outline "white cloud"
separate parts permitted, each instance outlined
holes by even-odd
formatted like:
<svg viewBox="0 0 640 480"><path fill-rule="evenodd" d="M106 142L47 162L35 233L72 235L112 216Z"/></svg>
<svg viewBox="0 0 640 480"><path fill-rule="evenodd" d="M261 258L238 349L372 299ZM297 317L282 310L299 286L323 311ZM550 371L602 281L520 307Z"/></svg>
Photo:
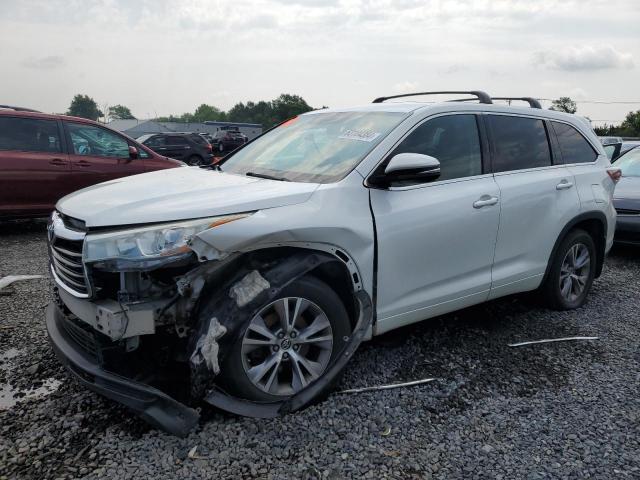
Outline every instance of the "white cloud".
<svg viewBox="0 0 640 480"><path fill-rule="evenodd" d="M418 82L410 81L404 81L396 84L392 88L393 92L398 93L398 94L416 92L419 86Z"/></svg>
<svg viewBox="0 0 640 480"><path fill-rule="evenodd" d="M587 45L583 46L571 46L556 50L548 50L534 53L534 61L539 64L548 68L557 70L574 71L600 70L607 69L633 68L634 63L632 54L620 51L611 46L594 46Z"/></svg>
<svg viewBox="0 0 640 480"><path fill-rule="evenodd" d="M22 62L23 66L28 68L42 70L48 70L58 68L64 66L65 62L64 58L60 56L46 56L44 57L33 57L26 60Z"/></svg>

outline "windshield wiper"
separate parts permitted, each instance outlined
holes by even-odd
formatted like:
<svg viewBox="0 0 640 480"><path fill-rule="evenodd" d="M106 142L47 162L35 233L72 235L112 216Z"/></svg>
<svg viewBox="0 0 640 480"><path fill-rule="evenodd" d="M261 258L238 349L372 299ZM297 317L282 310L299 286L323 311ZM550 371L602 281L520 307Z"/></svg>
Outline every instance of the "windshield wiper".
<svg viewBox="0 0 640 480"><path fill-rule="evenodd" d="M280 181L291 181L288 179L283 177L279 177L266 174L264 174L253 172L246 172L245 175L248 176L266 179L268 179Z"/></svg>

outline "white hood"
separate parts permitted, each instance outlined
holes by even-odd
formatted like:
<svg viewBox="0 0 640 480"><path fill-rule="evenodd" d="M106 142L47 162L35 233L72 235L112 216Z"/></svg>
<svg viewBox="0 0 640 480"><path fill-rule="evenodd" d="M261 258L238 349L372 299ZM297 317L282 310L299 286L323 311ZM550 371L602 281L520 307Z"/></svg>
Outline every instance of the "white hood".
<svg viewBox="0 0 640 480"><path fill-rule="evenodd" d="M226 173L195 167L186 168L166 169L119 179L95 185L70 194L58 201L56 209L64 214L84 221L87 227L95 227L140 224L199 218L291 205L306 201L319 184L277 181Z"/></svg>

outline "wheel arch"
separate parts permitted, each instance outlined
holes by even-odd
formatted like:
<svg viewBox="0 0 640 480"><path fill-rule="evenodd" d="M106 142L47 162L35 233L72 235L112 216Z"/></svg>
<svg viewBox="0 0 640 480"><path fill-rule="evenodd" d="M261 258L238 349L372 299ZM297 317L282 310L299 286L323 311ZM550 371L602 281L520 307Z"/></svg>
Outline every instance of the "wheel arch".
<svg viewBox="0 0 640 480"><path fill-rule="evenodd" d="M581 229L587 231L592 237L596 246L596 263L595 278L599 277L603 268L606 248L607 220L603 212L597 211L589 211L581 214L575 217L564 226L556 240L550 255L542 282L543 285L549 274L554 259L561 243L568 234L570 232L576 229Z"/></svg>
<svg viewBox="0 0 640 480"><path fill-rule="evenodd" d="M200 291L199 297L203 299L198 306L193 319L197 322L189 341L188 351L191 365L191 394L195 399L206 395L206 401L225 410L250 416L267 417L279 415L302 408L328 388L331 382L339 373L355 351L371 327L373 318L371 299L361 285L361 276L354 277L350 269L358 270L347 253L337 247L325 246L318 249L307 243L304 248L287 246L260 249L237 254L223 262L222 268L216 261L202 265L195 276L202 278L207 277L207 283ZM210 370L202 361L193 362L201 353L201 344L212 333L211 325L222 325L225 330L216 329L223 334L212 339L216 346L216 364L222 363L231 346L262 304L277 296L284 287L304 275L313 275L329 284L340 297L346 299L345 305L351 321L351 332L341 353L327 369L325 375L288 400L260 406L231 396L217 388ZM250 292L242 302L233 292L239 289ZM261 286L254 290L253 279L257 276ZM340 283L350 289L339 288Z"/></svg>

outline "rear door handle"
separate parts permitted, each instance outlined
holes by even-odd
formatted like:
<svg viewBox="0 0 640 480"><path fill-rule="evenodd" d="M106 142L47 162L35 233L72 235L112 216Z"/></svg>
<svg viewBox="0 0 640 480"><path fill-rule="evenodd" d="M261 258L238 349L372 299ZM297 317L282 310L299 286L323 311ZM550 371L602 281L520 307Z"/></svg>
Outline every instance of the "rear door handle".
<svg viewBox="0 0 640 480"><path fill-rule="evenodd" d="M58 166L62 166L67 165L67 162L63 160L58 158L51 159L49 163L52 165Z"/></svg>
<svg viewBox="0 0 640 480"><path fill-rule="evenodd" d="M574 184L573 183L566 180L562 180L557 186L556 184L556 190L563 190L567 189L572 188Z"/></svg>
<svg viewBox="0 0 640 480"><path fill-rule="evenodd" d="M499 199L496 197L491 196L487 195L483 195L482 197L473 203L473 207L477 209L487 206L491 206L497 204Z"/></svg>
<svg viewBox="0 0 640 480"><path fill-rule="evenodd" d="M88 161L84 160L80 160L82 161L79 161L75 164L81 167L88 167L92 166L92 163Z"/></svg>

